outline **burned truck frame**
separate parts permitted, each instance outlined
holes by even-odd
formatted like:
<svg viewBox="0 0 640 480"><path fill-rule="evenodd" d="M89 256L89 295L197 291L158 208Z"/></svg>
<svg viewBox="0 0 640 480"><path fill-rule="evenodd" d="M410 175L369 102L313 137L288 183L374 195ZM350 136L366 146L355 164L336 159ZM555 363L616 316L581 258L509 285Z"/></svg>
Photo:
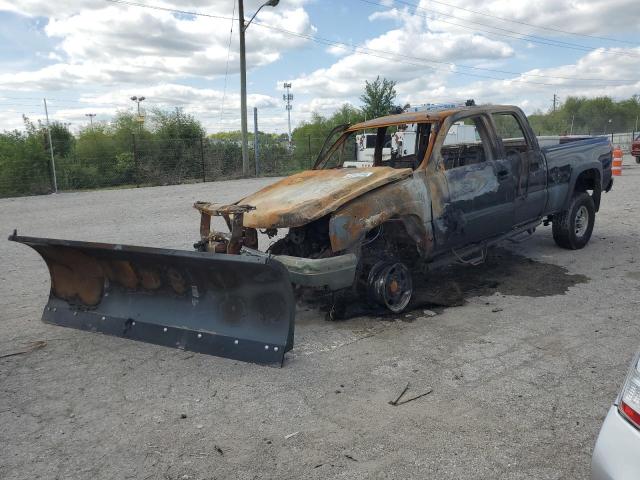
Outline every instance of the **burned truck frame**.
<svg viewBox="0 0 640 480"><path fill-rule="evenodd" d="M274 238L281 228L289 232L266 251L286 266L295 284L336 290L353 286L394 312L402 311L408 305L411 294L411 276L408 266L437 267L455 260L472 263L480 262L487 246L507 238L531 232L543 221L552 221L554 215L565 210L575 191L590 192L593 213L598 209L602 189L610 188L610 146L605 139L587 139L564 148L541 150L521 111L513 106L465 108L438 112L413 112L376 119L351 126L338 126L330 135L312 170L291 176L239 201L234 207L242 209L234 221L225 217L231 233L210 232L210 215L225 215L226 208L205 203L194 205L202 213L200 250L222 253L243 253L256 255L258 230ZM373 168L339 168L349 157L349 139L364 131L377 133ZM383 161L382 151L390 128L402 128L412 123L417 133L414 148L408 152L393 152L390 159ZM444 146L449 129L460 122L469 122L477 128L477 141L471 144ZM498 134L497 115L509 115L522 135L515 138L503 138ZM562 246L581 247L580 242L569 245L566 241ZM557 227L553 233L560 242L560 233Z"/></svg>
<svg viewBox="0 0 640 480"><path fill-rule="evenodd" d="M581 248L588 244L603 191L611 189L611 146L607 139L593 138L541 149L522 111L514 106L484 106L393 115L349 126L338 126L328 137L313 168L285 178L229 205L195 202L200 215L200 236L193 253L13 236L9 239L22 242L36 249L46 261L52 277L51 296L43 317L45 321L231 357L261 362L282 362L285 352L293 347L295 307L292 286L357 294L396 313L408 308L413 292L412 274L456 261L473 264L483 261L487 246L508 238L531 234L540 223L552 223L555 242L563 248ZM342 164L357 165L355 136L373 132L377 136L372 166L345 169ZM444 143L450 128L462 124L473 126L476 139ZM408 129L415 133L412 146L397 142L389 155L383 155L391 134ZM211 230L212 216L224 219L228 232ZM83 295L87 276L96 290L90 299ZM260 251L260 238L268 238L272 244Z"/></svg>

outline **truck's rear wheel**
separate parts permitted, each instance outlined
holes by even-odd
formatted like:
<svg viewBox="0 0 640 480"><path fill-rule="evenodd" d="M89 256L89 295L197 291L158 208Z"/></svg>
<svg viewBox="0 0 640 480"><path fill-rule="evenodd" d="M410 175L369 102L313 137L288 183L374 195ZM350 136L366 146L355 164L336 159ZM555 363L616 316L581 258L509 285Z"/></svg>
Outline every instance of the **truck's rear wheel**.
<svg viewBox="0 0 640 480"><path fill-rule="evenodd" d="M552 227L553 237L557 245L563 248L574 250L583 248L589 242L593 229L595 221L595 206L593 200L589 194L585 192L576 192L573 197L567 210L555 215L554 214Z"/></svg>

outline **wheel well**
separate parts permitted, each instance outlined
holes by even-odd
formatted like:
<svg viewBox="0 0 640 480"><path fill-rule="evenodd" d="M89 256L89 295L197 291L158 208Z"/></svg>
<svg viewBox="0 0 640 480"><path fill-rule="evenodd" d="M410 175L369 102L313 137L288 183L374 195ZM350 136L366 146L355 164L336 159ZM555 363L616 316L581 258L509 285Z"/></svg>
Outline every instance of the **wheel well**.
<svg viewBox="0 0 640 480"><path fill-rule="evenodd" d="M425 231L424 227L416 216L408 215L410 216L396 217L392 218L368 231L362 242L362 246L369 249L380 250L393 250L398 257L403 257L423 256L430 252L432 246L431 242L431 238Z"/></svg>
<svg viewBox="0 0 640 480"><path fill-rule="evenodd" d="M576 180L573 192L585 192L590 194L594 202L596 211L599 210L601 195L602 191L600 173L597 169L589 169L581 172Z"/></svg>

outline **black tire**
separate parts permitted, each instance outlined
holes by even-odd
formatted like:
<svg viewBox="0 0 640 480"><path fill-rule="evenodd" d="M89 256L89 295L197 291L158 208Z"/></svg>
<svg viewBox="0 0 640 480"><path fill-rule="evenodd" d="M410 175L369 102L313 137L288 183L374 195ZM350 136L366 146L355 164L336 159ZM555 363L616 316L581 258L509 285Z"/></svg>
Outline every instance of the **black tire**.
<svg viewBox="0 0 640 480"><path fill-rule="evenodd" d="M552 226L553 237L557 245L566 249L576 250L585 247L589 241L592 234L595 221L595 206L593 200L589 194L584 192L576 192L573 197L569 205L568 209L558 214L554 215ZM587 221L586 226L583 222ZM585 214L588 215L585 219Z"/></svg>
<svg viewBox="0 0 640 480"><path fill-rule="evenodd" d="M639 164L640 164L640 157L635 157L636 163Z"/></svg>

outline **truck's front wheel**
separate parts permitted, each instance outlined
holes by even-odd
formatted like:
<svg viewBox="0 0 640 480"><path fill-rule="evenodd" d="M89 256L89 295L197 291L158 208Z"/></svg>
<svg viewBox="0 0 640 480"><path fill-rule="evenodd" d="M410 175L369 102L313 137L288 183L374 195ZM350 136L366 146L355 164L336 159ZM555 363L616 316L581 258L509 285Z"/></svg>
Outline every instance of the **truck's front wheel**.
<svg viewBox="0 0 640 480"><path fill-rule="evenodd" d="M380 261L371 268L368 275L368 284L369 292L375 301L393 313L401 313L406 309L410 302L413 292L413 285L410 271L404 263L398 262L394 262Z"/></svg>
<svg viewBox="0 0 640 480"><path fill-rule="evenodd" d="M563 248L574 250L583 248L589 241L593 230L595 219L595 208L593 200L589 194L585 192L576 192L573 197L567 210L555 215L554 214L552 226L553 237L557 245Z"/></svg>

